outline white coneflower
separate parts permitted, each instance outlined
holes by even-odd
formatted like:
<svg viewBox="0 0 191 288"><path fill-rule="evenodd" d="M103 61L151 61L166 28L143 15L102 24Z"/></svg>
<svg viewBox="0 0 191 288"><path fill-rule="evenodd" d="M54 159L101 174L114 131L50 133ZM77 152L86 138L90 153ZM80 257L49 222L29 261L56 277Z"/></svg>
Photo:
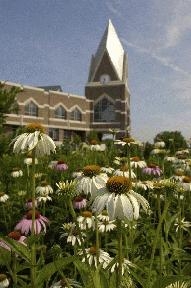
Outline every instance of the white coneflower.
<svg viewBox="0 0 191 288"><path fill-rule="evenodd" d="M85 230L88 228L91 229L89 228L94 228L95 218L92 214L92 212L90 211L85 211L81 212L81 215L77 217L77 220L79 224L80 229Z"/></svg>
<svg viewBox="0 0 191 288"><path fill-rule="evenodd" d="M13 151L14 153L18 153L29 152L35 149L35 153L37 157L39 156L50 155L51 152L55 152L56 150L56 146L54 142L49 136L44 133L44 129L43 128L40 124L36 123L33 123L26 126L26 133L24 133L16 137L12 142L13 144L14 142Z"/></svg>
<svg viewBox="0 0 191 288"><path fill-rule="evenodd" d="M46 181L42 181L41 183L42 184L36 187L36 192L38 196L44 196L42 197L47 196L50 194L53 194L53 189Z"/></svg>
<svg viewBox="0 0 191 288"><path fill-rule="evenodd" d="M128 166L124 165L122 166L121 167L121 168L114 171L113 174L114 175L119 176L123 176L129 178L130 176ZM131 177L132 179L136 178L136 174L132 170L131 168Z"/></svg>
<svg viewBox="0 0 191 288"><path fill-rule="evenodd" d="M97 151L104 152L106 149L106 145L104 144L96 144L94 145L90 145L90 150L93 151Z"/></svg>
<svg viewBox="0 0 191 288"><path fill-rule="evenodd" d="M4 274L0 274L0 288L5 288L9 286L9 281L6 275Z"/></svg>
<svg viewBox="0 0 191 288"><path fill-rule="evenodd" d="M130 159L131 163L131 167L134 168L143 168L147 166L147 165L145 161L140 159L140 158L136 156L137 157L133 157Z"/></svg>
<svg viewBox="0 0 191 288"><path fill-rule="evenodd" d="M175 155L179 158L180 157L182 159L186 158L189 154L189 152L190 154L189 149L184 149L176 151Z"/></svg>
<svg viewBox="0 0 191 288"><path fill-rule="evenodd" d="M123 138L123 140L116 140L115 139L114 144L125 146L126 145L130 146L133 145L142 146L142 143L138 141L135 140L135 139L127 137Z"/></svg>
<svg viewBox="0 0 191 288"><path fill-rule="evenodd" d="M76 190L76 184L77 184L76 180L70 181L66 180L65 182L63 181L58 182L60 183L56 183L56 185L58 188L59 189L55 192L60 196L67 197L73 197L77 195L78 194Z"/></svg>
<svg viewBox="0 0 191 288"><path fill-rule="evenodd" d="M106 268L111 261L111 258L109 254L101 249L99 249L98 253L95 246L92 246L92 247L85 249L89 265L91 266L95 266L97 268L100 263L104 269ZM83 251L80 250L79 253L79 255L83 255ZM84 259L83 257L82 262L85 262L85 258ZM98 264L97 261L97 253L98 255Z"/></svg>
<svg viewBox="0 0 191 288"><path fill-rule="evenodd" d="M14 178L22 177L23 175L23 174L22 170L18 169L19 168L14 168L12 172L11 171L11 176Z"/></svg>
<svg viewBox="0 0 191 288"><path fill-rule="evenodd" d="M190 282L188 283L184 281L183 282L181 281L177 281L165 287L166 288L190 288L191 286L190 287L191 283Z"/></svg>
<svg viewBox="0 0 191 288"><path fill-rule="evenodd" d="M129 272L129 268L131 267L135 267L135 266L132 262L127 259L124 258L122 262L122 275L123 275L125 271ZM119 263L117 262L112 266L110 271L113 273L117 268L118 270Z"/></svg>
<svg viewBox="0 0 191 288"><path fill-rule="evenodd" d="M113 230L117 227L115 223L115 220L111 221L106 221L98 222L98 229L101 233L108 232Z"/></svg>
<svg viewBox="0 0 191 288"><path fill-rule="evenodd" d="M104 173L108 174L112 174L114 170L114 168L110 167L101 167L101 171Z"/></svg>
<svg viewBox="0 0 191 288"><path fill-rule="evenodd" d="M164 149L154 148L150 153L152 155L164 155L168 152Z"/></svg>
<svg viewBox="0 0 191 288"><path fill-rule="evenodd" d="M107 174L101 172L101 168L97 165L88 165L83 168L82 175L76 178L77 184L77 191L79 191L79 193L83 193L87 195L90 195L93 200L97 195L97 191L104 187L105 187L108 178Z"/></svg>
<svg viewBox="0 0 191 288"><path fill-rule="evenodd" d="M105 192L103 195L97 196L95 200L92 205L92 209L98 213L101 213L105 209L107 210L110 220L121 219L121 220L126 219L131 220L138 219L139 215L139 209L141 205L145 211L148 211L149 205L147 200L141 195L131 190L131 183L129 179L123 176L113 176L108 179L106 186Z"/></svg>
<svg viewBox="0 0 191 288"><path fill-rule="evenodd" d="M179 223L179 219L176 219L176 221L174 225L176 226L176 231L177 233L179 229L180 229L184 230L188 232L190 227L191 227L191 222L187 221L186 222L184 217L183 220L182 218L180 222Z"/></svg>
<svg viewBox="0 0 191 288"><path fill-rule="evenodd" d="M32 165L32 157L28 157L24 159L24 164L26 164L28 166ZM34 164L38 164L38 160L36 157L34 162L36 163Z"/></svg>
<svg viewBox="0 0 191 288"><path fill-rule="evenodd" d="M43 196L42 194L40 197L39 195L36 199L38 203L44 202L45 203L48 201L52 201L52 198L50 196L46 195Z"/></svg>
<svg viewBox="0 0 191 288"><path fill-rule="evenodd" d="M3 192L0 192L0 201L1 203L5 203L9 198L9 196Z"/></svg>
<svg viewBox="0 0 191 288"><path fill-rule="evenodd" d="M74 171L73 173L72 171L72 176L73 178L80 177L84 174L83 173L82 171Z"/></svg>
<svg viewBox="0 0 191 288"><path fill-rule="evenodd" d="M180 186L182 186L184 190L189 191L191 191L191 176L183 176L181 182L180 181Z"/></svg>
<svg viewBox="0 0 191 288"><path fill-rule="evenodd" d="M107 210L103 210L102 213L97 216L98 220L103 221L109 221L110 220L108 214Z"/></svg>
<svg viewBox="0 0 191 288"><path fill-rule="evenodd" d="M158 141L154 143L154 147L157 148L164 148L165 146L165 142L163 141Z"/></svg>
<svg viewBox="0 0 191 288"><path fill-rule="evenodd" d="M82 288L82 287L78 282L73 279L67 278L65 278L61 280L56 282L49 287L52 288L66 288L71 287Z"/></svg>
<svg viewBox="0 0 191 288"><path fill-rule="evenodd" d="M81 231L81 236L80 238L79 233L76 227L76 225L77 224L69 222L71 223L66 223L62 225L62 228L65 232L61 234L61 237L59 238L67 237L67 243L71 243L72 245L73 246L77 244L80 246L81 246L81 240L85 240L84 239L86 236L86 234L82 232Z"/></svg>
<svg viewBox="0 0 191 288"><path fill-rule="evenodd" d="M163 159L168 162L175 163L175 161L178 159L176 157L172 156L167 156Z"/></svg>

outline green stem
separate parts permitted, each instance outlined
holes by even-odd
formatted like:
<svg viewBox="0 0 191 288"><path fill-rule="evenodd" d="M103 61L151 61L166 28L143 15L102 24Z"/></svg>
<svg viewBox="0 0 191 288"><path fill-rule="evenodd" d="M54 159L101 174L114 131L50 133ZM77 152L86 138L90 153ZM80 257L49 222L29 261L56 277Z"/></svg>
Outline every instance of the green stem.
<svg viewBox="0 0 191 288"><path fill-rule="evenodd" d="M116 287L121 287L122 275L122 265L123 259L122 242L122 222L119 218L117 221L118 240L118 260L117 258L118 263L117 276L117 280Z"/></svg>
<svg viewBox="0 0 191 288"><path fill-rule="evenodd" d="M148 282L148 288L152 287L151 286L151 281L150 283L151 278L151 274L154 260L155 253L157 245L160 235L161 228L167 212L170 204L170 201L166 200L163 211L159 220L159 221L156 232L156 237L155 237L153 245L151 254L151 258L149 270L148 279L147 284Z"/></svg>
<svg viewBox="0 0 191 288"><path fill-rule="evenodd" d="M14 287L17 287L17 262L16 257L17 257L15 253L15 252L10 253L12 254L12 278L14 285Z"/></svg>
<svg viewBox="0 0 191 288"><path fill-rule="evenodd" d="M95 214L95 226L96 240L96 257L97 267L99 264L99 236L98 223L97 214Z"/></svg>
<svg viewBox="0 0 191 288"><path fill-rule="evenodd" d="M35 148L32 152L32 164L31 177L31 181L32 207L32 229L31 234L33 238L33 242L31 248L31 288L36 288L36 246L34 237L35 235L35 214L36 210L35 205Z"/></svg>
<svg viewBox="0 0 191 288"><path fill-rule="evenodd" d="M178 248L181 249L182 249L182 229L181 225L182 213L181 201L180 196L180 192L178 195L178 212L179 210L178 215ZM178 258L178 264L179 274L181 274L182 266L181 256L179 260Z"/></svg>
<svg viewBox="0 0 191 288"><path fill-rule="evenodd" d="M77 220L76 213L75 213L71 199L69 199L68 202L69 210L71 214L77 228L78 233L81 243L81 244L83 255L85 259L86 264L90 272L91 274L91 272L88 261L87 256L84 245L84 241L82 235L81 230L79 226L79 224Z"/></svg>
<svg viewBox="0 0 191 288"><path fill-rule="evenodd" d="M127 148L127 156L128 162L129 176L130 182L131 180L131 166L130 153L130 146L129 148L128 144L126 144Z"/></svg>

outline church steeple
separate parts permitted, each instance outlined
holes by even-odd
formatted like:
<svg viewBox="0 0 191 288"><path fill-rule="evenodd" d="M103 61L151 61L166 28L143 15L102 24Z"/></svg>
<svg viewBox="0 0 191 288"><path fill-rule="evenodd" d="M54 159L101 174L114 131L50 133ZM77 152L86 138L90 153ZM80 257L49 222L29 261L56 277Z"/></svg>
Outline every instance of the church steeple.
<svg viewBox="0 0 191 288"><path fill-rule="evenodd" d="M127 80L127 56L110 19L100 42L96 53L92 57L88 81L85 87L85 93L86 97L90 103L90 130L94 130L102 134L105 133L107 134L109 129L118 129L119 131L118 137L126 134L126 129L130 124L130 95Z"/></svg>
<svg viewBox="0 0 191 288"><path fill-rule="evenodd" d="M125 53L122 45L119 39L115 29L110 19L97 50L97 52L92 56L92 60L90 68L89 77L89 82L97 81L96 80L96 76L104 57L105 59L104 63L105 62L110 63L111 67L109 67L113 72L115 80L119 80L121 81L123 80L124 68L124 63Z"/></svg>

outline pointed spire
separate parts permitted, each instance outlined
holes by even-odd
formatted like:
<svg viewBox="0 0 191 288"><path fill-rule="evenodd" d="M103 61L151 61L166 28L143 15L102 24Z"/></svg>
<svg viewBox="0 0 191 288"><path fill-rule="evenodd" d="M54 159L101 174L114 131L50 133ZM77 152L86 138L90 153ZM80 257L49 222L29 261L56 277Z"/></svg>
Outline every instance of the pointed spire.
<svg viewBox="0 0 191 288"><path fill-rule="evenodd" d="M106 50L108 54L111 62L119 80L122 80L123 72L123 71L124 50L115 29L110 19L109 19L107 27L104 33L96 53L94 57L93 66L92 68L91 66L91 79L93 79L100 63L103 56Z"/></svg>

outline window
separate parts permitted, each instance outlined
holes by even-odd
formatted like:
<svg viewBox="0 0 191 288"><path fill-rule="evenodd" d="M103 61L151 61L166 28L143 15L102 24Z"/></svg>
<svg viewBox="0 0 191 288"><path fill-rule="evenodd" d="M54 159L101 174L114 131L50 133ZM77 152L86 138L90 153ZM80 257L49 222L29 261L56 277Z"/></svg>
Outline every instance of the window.
<svg viewBox="0 0 191 288"><path fill-rule="evenodd" d="M71 113L71 115L70 119L73 120L77 121L81 121L82 117L81 112L80 113L79 109L75 108Z"/></svg>
<svg viewBox="0 0 191 288"><path fill-rule="evenodd" d="M59 129L55 128L49 128L49 136L55 141L59 141Z"/></svg>
<svg viewBox="0 0 191 288"><path fill-rule="evenodd" d="M66 119L66 110L61 106L59 106L55 111L55 117L58 118L62 119Z"/></svg>
<svg viewBox="0 0 191 288"><path fill-rule="evenodd" d="M116 114L114 109L114 105L110 100L109 102L108 98L104 97L94 106L94 121L97 122L114 122L116 118Z"/></svg>
<svg viewBox="0 0 191 288"><path fill-rule="evenodd" d="M38 106L31 101L31 102L25 105L25 115L36 116L38 116Z"/></svg>

